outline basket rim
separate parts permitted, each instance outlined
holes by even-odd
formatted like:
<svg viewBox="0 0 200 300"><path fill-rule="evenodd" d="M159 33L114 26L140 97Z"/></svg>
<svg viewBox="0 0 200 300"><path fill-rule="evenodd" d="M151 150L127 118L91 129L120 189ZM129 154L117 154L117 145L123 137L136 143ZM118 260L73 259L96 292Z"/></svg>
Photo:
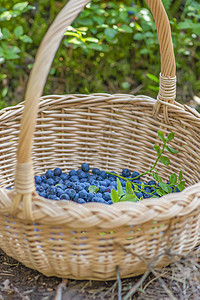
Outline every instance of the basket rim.
<svg viewBox="0 0 200 300"><path fill-rule="evenodd" d="M65 224L74 229L89 228L99 225L100 228L108 229L120 227L124 225L136 225L138 226L151 221L165 221L174 218L183 217L200 208L200 202L197 195L200 191L200 183L197 183L178 193L168 194L158 198L151 198L145 199L137 203L129 202L120 202L110 205L99 203L92 203L80 204L67 200L59 201L47 199L40 196L35 192L31 196L35 198L32 202L33 210L33 222L38 222L44 225L63 225ZM0 214L6 215L10 215L10 210L12 203L12 199L16 193L15 189L9 190L1 187L0 192L1 199L4 198L4 201L1 200L0 205ZM14 216L22 221L26 221L23 214L23 205L21 202L17 212ZM91 217L93 219L91 225L87 225L87 220L91 221ZM79 224L76 223L78 219Z"/></svg>

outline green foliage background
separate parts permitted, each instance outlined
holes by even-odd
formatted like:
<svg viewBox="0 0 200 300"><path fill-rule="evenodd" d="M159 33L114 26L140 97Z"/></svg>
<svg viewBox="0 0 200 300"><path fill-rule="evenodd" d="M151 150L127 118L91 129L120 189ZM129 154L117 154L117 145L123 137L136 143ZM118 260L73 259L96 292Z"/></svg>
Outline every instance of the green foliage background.
<svg viewBox="0 0 200 300"><path fill-rule="evenodd" d="M121 1L107 1L93 0L68 29L54 60L44 93L49 94L105 92L114 93L121 92L126 93L145 94L156 98L158 88L158 78L160 70L159 48L154 21L144 1L129 0ZM35 1L3 0L0 5L0 108L22 101L29 74L33 64L35 55L41 41L47 29L66 2L62 0L58 1L46 0ZM178 83L177 100L181 102L187 102L195 95L200 96L200 2L191 0L162 0L169 15L176 58Z"/></svg>

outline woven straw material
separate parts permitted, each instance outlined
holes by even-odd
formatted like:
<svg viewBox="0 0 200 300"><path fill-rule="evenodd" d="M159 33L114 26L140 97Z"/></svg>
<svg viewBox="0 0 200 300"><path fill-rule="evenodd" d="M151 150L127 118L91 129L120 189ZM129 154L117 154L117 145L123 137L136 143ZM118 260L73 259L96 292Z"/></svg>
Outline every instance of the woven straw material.
<svg viewBox="0 0 200 300"><path fill-rule="evenodd" d="M171 260L165 253L169 248L176 253L186 254L200 243L200 186L199 179L200 115L188 106L179 104L175 101L176 87L175 69L172 43L168 39L170 32L162 31L164 18L159 17L163 11L161 0L148 1L156 22L161 50L161 73L158 100L145 96L136 96L123 94L59 95L46 96L39 99L48 73L49 58L42 65L44 49L50 49L48 42L53 40L52 58L59 43L58 35L53 34L53 28L61 33L60 40L64 31L61 27L64 21L69 25L87 2L71 0L61 13L61 18L57 18L44 39L37 55L36 63L29 82L25 102L12 107L3 109L0 113L0 236L0 247L9 255L31 268L36 269L46 275L78 279L109 280L117 278L117 265L119 268L121 277L128 277L144 273L152 259L159 255L156 265L158 267L166 266ZM159 163L157 169L163 180L167 180L172 172L178 173L181 168L188 187L181 193L169 194L158 199L147 199L139 203L123 202L109 206L97 203L89 203L82 205L69 201L55 201L42 198L36 193L34 183L34 174L41 175L49 169L59 167L66 172L73 168L79 168L85 160L92 167L98 167L104 170L120 172L124 168L141 172L148 170L155 161L154 144L162 145L157 135L158 129L167 134L175 132L175 138L169 144L180 152L174 155L168 153L171 163L167 168ZM69 16L63 21L66 11ZM14 187L9 191L4 187ZM144 180L150 179L146 176Z"/></svg>

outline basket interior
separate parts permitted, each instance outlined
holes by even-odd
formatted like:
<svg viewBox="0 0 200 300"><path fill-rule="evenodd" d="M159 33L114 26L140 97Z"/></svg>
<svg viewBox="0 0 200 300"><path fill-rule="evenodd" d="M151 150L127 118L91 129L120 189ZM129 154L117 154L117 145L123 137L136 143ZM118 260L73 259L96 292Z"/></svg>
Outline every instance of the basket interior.
<svg viewBox="0 0 200 300"><path fill-rule="evenodd" d="M200 127L196 126L198 118L191 114L190 118L177 106L176 111L173 107L169 109L169 118L170 124L166 125L163 118L162 109L157 119L152 118L153 106L156 100L146 96L136 96L121 94L114 95L104 94L95 94L91 95L82 95L46 96L41 99L34 139L32 156L34 164L35 174L42 175L46 170L59 167L64 171L74 168L78 169L83 162L88 162L91 167L98 167L103 170L121 172L123 168L128 168L132 171L144 172L152 166L156 159L156 155L153 144L162 145L157 135L157 131L160 130L167 134L174 132L176 137L169 144L180 152L176 155L166 152L171 161L171 163L167 168L159 162L157 169L162 178L167 180L172 172L178 173L181 169L187 186L195 184L199 181L199 164ZM0 137L1 141L0 150L0 187L6 187L13 186L16 162L16 152L21 118L23 110L23 103L3 110L0 115Z"/></svg>

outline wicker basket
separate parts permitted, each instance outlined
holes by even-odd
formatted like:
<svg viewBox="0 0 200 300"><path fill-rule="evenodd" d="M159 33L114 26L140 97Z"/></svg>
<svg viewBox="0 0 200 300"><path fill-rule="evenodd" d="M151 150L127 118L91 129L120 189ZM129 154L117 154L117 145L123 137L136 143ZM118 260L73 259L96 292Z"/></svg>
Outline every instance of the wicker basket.
<svg viewBox="0 0 200 300"><path fill-rule="evenodd" d="M175 74L175 63L168 19L163 7L161 0L146 0L154 16L157 28L161 52L161 70L159 95L157 100L144 96L136 96L124 94L61 95L44 96L40 99L51 64L64 32L88 1L70 0L51 26L40 47L30 78L25 99L25 108L23 103L12 107L3 109L0 114L0 187L0 246L7 254L31 268L36 269L47 276L54 276L78 279L107 280L115 279L118 265L121 278L145 273L148 263L157 256L156 267L166 266L170 261L167 250L185 255L200 243L200 192L199 175L200 115L189 107L175 102L176 79ZM61 167L64 172L72 168L78 168L85 160L93 167L119 172L124 167L143 172L151 166L155 158L153 145L159 142L156 134L159 129L166 133L175 132L175 139L170 144L181 152L176 155L169 155L172 164L168 167L157 166L163 179L167 179L171 172L177 172L181 169L188 186L183 192L166 195L161 198L144 200L139 203L122 202L110 206L96 203L89 203L82 205L68 201L56 201L44 199L36 193L34 183L34 174L42 174L49 169ZM6 190L10 186L14 186L13 190Z"/></svg>

